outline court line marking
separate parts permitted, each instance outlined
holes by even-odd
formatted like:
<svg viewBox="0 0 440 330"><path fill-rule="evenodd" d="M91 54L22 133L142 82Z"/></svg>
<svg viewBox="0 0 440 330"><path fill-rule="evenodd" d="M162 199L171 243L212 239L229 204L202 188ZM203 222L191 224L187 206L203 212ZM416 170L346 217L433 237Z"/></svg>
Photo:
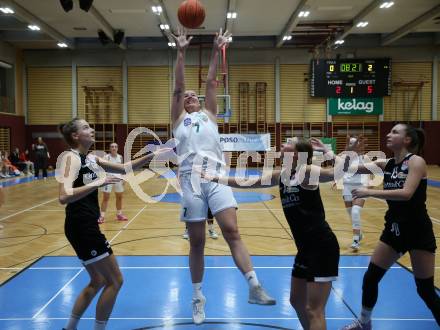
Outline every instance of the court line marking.
<svg viewBox="0 0 440 330"><path fill-rule="evenodd" d="M292 317L282 317L278 318L274 317L270 318L254 317L247 317L225 318L220 317L216 318L206 318L206 320L227 320L231 321L238 320L298 320L298 318ZM129 318L117 317L110 317L109 320L157 320L168 321L168 322L176 320L192 320L192 318L187 317L177 318L170 318L156 317L158 318L150 317L151 318L143 317L133 317ZM42 317L37 319L33 318L0 318L0 321L34 321L57 320L67 320L70 318L64 317L57 318L53 317ZM373 321L421 321L436 322L432 317L432 319L426 318L372 318ZM326 317L327 320L353 320L353 317ZM81 320L95 320L95 318L89 317L82 317Z"/></svg>
<svg viewBox="0 0 440 330"><path fill-rule="evenodd" d="M80 270L58 291L37 313L33 315L32 319L36 319L36 318L62 291L86 268L80 268ZM55 198L39 204L17 212L2 218L0 218L0 221L3 221L14 216L31 210L54 201L58 199ZM147 205L145 205L129 222L120 229L110 241L110 243L121 234L136 217L145 209ZM168 268L177 269L187 269L190 267L121 267L121 269L164 269ZM291 267L253 267L257 269L259 268L278 269L276 268L285 269L291 269ZM234 266L229 267L204 267L207 269L213 268L214 269L222 269L237 268ZM433 217L430 217L433 223L440 225L440 220ZM32 267L28 269L51 269L49 268L38 267L34 268ZM240 209L249 211L262 210L260 209ZM403 267L391 267L391 269L403 269ZM383 199L373 198L382 202L386 203ZM367 267L358 267L349 267L354 268L366 269ZM0 268L2 270L7 269L9 270L18 268ZM169 211L175 211L180 209L169 209ZM347 267L338 267L344 269L350 269ZM344 208L335 208L335 210L339 210ZM165 210L156 210L162 212ZM401 320L400 318L395 320ZM270 208L273 210L278 210L274 209ZM440 267L435 267L436 269Z"/></svg>
<svg viewBox="0 0 440 330"><path fill-rule="evenodd" d="M47 306L68 286L72 281L80 275L80 273L84 271L86 269L83 267L57 292L56 292L54 296L42 307L32 316L32 319L36 319L38 315L42 313ZM136 215L125 225L120 229L118 233L117 232L109 242L111 243L115 238L119 236L122 231L127 228L130 223L134 221L141 212L145 209L147 205L146 205L141 209L140 209Z"/></svg>
<svg viewBox="0 0 440 330"><path fill-rule="evenodd" d="M82 268L59 290L58 291L45 305L32 316L32 319L35 319L50 303L66 288L73 280L77 278L84 269Z"/></svg>
<svg viewBox="0 0 440 330"><path fill-rule="evenodd" d="M172 209L162 209L156 208L158 209L148 209L149 212L178 212L182 209L178 208ZM265 208L240 208L239 206L238 211L269 211ZM324 210L329 211L340 211L344 210L345 212L345 207L340 207L342 208L327 208ZM37 210L40 211L55 212L64 211L64 209L45 209L41 210ZM384 208L376 208L372 209L364 208L364 211L367 211L372 210L370 211L379 210L384 210L389 209L386 207L382 207ZM280 208L269 208L270 210L277 211L281 211L284 209ZM124 211L132 211L136 209L124 208ZM107 211L107 213L109 213L113 212L113 210L111 211ZM115 209L114 212L116 212ZM33 210L28 210L31 211Z"/></svg>
<svg viewBox="0 0 440 330"><path fill-rule="evenodd" d="M110 243L122 233L137 217L144 211L147 206L147 204L139 210L133 218L129 221L120 229L118 233L116 233L114 237L109 241Z"/></svg>
<svg viewBox="0 0 440 330"><path fill-rule="evenodd" d="M189 269L189 266L121 266L120 269ZM83 269L83 267L29 267L25 270L78 270ZM252 268L259 269L291 269L293 266L255 266ZM204 269L236 269L236 266L205 266ZM367 269L369 266L339 266L338 269ZM26 268L14 267L16 268L0 268L0 270L21 270ZM400 269L405 270L405 268L400 266L393 266L388 269ZM440 266L436 266L435 269L440 269ZM407 268L412 269L412 266Z"/></svg>
<svg viewBox="0 0 440 330"><path fill-rule="evenodd" d="M52 199L42 203L36 205L20 211L14 213L10 215L6 216L2 218L0 218L0 221L3 221L14 216L28 211L43 205L47 204L56 200L58 200L58 198L53 198L55 199Z"/></svg>

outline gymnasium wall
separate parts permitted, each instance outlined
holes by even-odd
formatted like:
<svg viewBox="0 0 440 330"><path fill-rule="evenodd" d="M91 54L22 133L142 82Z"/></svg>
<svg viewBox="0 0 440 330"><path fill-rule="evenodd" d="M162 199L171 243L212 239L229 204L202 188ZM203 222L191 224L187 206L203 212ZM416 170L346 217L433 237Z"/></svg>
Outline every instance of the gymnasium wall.
<svg viewBox="0 0 440 330"><path fill-rule="evenodd" d="M326 100L323 98L314 98L310 97L309 84L309 64L282 64L280 68L280 102L281 122L326 122Z"/></svg>
<svg viewBox="0 0 440 330"><path fill-rule="evenodd" d="M24 115L22 102L23 100L23 65L24 61L23 57L23 53L21 50L17 49L6 43L0 41L0 61L2 61L13 65L15 73L14 78L15 82L14 86L15 92L15 115Z"/></svg>
<svg viewBox="0 0 440 330"><path fill-rule="evenodd" d="M256 109L256 82L266 82L266 122L275 123L275 64L242 64L240 65L229 65L229 93L231 96L232 109L234 109L230 122L235 123L239 123L239 117L238 113L239 107L239 82L245 82L249 83L249 123L256 123L257 114Z"/></svg>
<svg viewBox="0 0 440 330"><path fill-rule="evenodd" d="M31 125L43 125L52 124L56 125L62 122L68 121L72 116L72 71L71 67L66 66L64 67L29 67L27 70L27 86L28 92L27 96L28 114L28 119L27 123Z"/></svg>
<svg viewBox="0 0 440 330"><path fill-rule="evenodd" d="M77 73L77 83L76 98L78 115L84 118L86 109L83 86L114 86L115 94L102 122L114 123L123 125L123 102L122 79L123 61L127 66L127 123L130 127L152 125L169 125L174 66L175 50L135 51L97 51L56 52L52 51L30 51L23 53L27 68L28 92L28 126L55 124L66 120L72 116L72 63L76 63ZM242 49L236 50L228 49L228 80L233 112L230 124L238 123L239 96L238 85L241 81L249 83L249 124L256 123L256 99L255 86L257 82L266 82L266 123L275 124L275 80L276 60L280 62L280 107L281 123L301 124L324 123L330 120L326 113L326 100L322 98L310 98L308 78L311 55L308 51L300 49ZM402 81L424 81L418 93L393 88L393 96L384 98L384 116L334 116L330 119L333 124L354 122L359 123L376 123L379 131L378 135L381 140L389 129L389 122L398 121L416 121L434 132L440 131L440 122L432 122L432 102L433 58L440 55L440 51L432 48L422 48L388 47L356 50L347 49L340 52L343 58L348 52L357 57L392 57L393 64L392 71L393 82ZM199 70L202 77L206 77L210 49L203 50L200 58L198 49L192 49L187 52L186 87L204 95L204 81L199 86ZM427 151L429 162L440 163L436 156ZM438 84L437 112L440 119L440 84ZM409 111L414 103L418 104L419 112ZM217 94L223 94L223 86L219 85ZM437 74L440 80L440 68Z"/></svg>
<svg viewBox="0 0 440 330"><path fill-rule="evenodd" d="M440 120L440 59L438 63L439 64L438 67L437 73L438 71L437 78L438 76L437 82L438 80L437 89L437 116L436 120Z"/></svg>
<svg viewBox="0 0 440 330"><path fill-rule="evenodd" d="M48 161L48 165L55 168L56 162L58 155L65 151L68 147L61 138L58 132L58 125L26 125L25 143L26 147L30 150L31 146L37 142L37 138L40 136L42 137L48 148L51 157Z"/></svg>
<svg viewBox="0 0 440 330"><path fill-rule="evenodd" d="M23 82L23 72L24 64L23 55L23 51L19 49L17 49L15 53L15 60L16 58L15 65L15 114L21 116L25 115L24 114L23 99L23 87L24 89Z"/></svg>
<svg viewBox="0 0 440 330"><path fill-rule="evenodd" d="M167 66L157 66L141 67L136 66L128 68L128 124L147 123L166 123L170 122L170 105L171 77L171 69Z"/></svg>
<svg viewBox="0 0 440 330"><path fill-rule="evenodd" d="M28 124L55 124L66 120L72 116L72 71L70 67L31 67L27 69L28 76ZM170 116L170 95L172 88L171 67L128 67L128 123L168 123ZM431 120L432 113L432 62L398 62L393 64L393 81L424 81L418 97L414 91L408 92L403 88L393 90L393 96L384 98L384 121L409 120ZM327 121L326 112L326 99L309 97L308 64L281 64L280 69L281 122L305 122ZM239 105L238 82L248 82L250 86L250 122L254 123L256 118L255 85L259 81L267 83L266 102L267 122L275 122L275 65L229 65L229 91L234 112L230 122L238 122L238 111ZM77 73L77 97L78 115L85 118L86 102L83 86L113 86L115 92L111 99L109 108L104 110L105 116L99 122L114 123L122 123L122 79L120 67L79 67ZM198 76L198 66L189 66L186 71L187 87L203 94L204 84L199 89ZM378 121L377 116L362 116L355 119L365 121ZM408 106L417 102L420 106L420 113L412 112ZM353 119L347 116L333 117L333 121L345 121ZM219 86L219 93L224 94Z"/></svg>
<svg viewBox="0 0 440 330"><path fill-rule="evenodd" d="M73 61L78 67L77 88L78 115L84 116L84 96L81 85L87 83L91 86L95 83L106 84L112 80L120 93L121 78L114 75L106 76L104 65L117 70L122 67L122 61L126 62L128 69L128 123L142 122L147 118L154 123L164 122L170 117L165 105L170 104L170 95L173 85L172 79L174 51L129 51L125 53L110 50L106 52L99 51L76 52L74 57L70 52L64 59L59 52L40 51L26 52L25 60L29 67L50 66L71 66ZM252 92L256 81L267 81L267 122L275 121L275 61L277 57L281 64L280 72L281 86L281 121L326 121L325 100L308 97L308 67L311 56L307 51L298 49L262 50L231 49L228 54L229 68L229 92L232 98L233 109L238 109L238 82L248 82L253 85ZM375 57L392 56L393 64L392 73L394 81L424 81L420 98L413 101L421 104L419 113L407 111L405 103L411 102L415 95L409 95L405 91L394 88L392 96L384 100L385 113L383 120L431 120L432 59L437 53L431 48L422 49L389 47L385 49L369 49L350 53L360 57L370 56ZM199 69L198 65L200 60L198 50L189 50L187 56L187 68L186 73L187 89L193 89L200 93L204 92L204 83L200 88L198 80ZM121 117L121 107L115 99L115 107L109 120L119 122ZM206 76L206 68L210 50L204 50L202 57L202 77ZM255 97L250 97L250 122L255 122ZM157 97L153 100L142 91L150 91ZM238 120L237 111L235 111L231 119L232 123ZM347 117L335 117L332 121L346 121ZM367 116L358 120L378 120ZM96 82L92 81L91 77L97 78ZM143 86L135 86L139 82ZM50 64L46 58L51 58ZM147 115L144 109L149 109Z"/></svg>
<svg viewBox="0 0 440 330"><path fill-rule="evenodd" d="M13 144L12 147L17 146L21 149L30 148L32 144L36 143L37 137L42 136L45 143L47 144L51 157L48 161L49 166L55 167L56 165L57 156L62 152L68 149L68 145L64 142L58 132L58 125L26 125L26 130L24 134L17 135L13 134L16 145ZM127 125L123 124L117 124L115 127L115 142L123 147L127 136ZM19 117L23 119L13 127L24 127L24 117ZM121 148L119 153L123 153L123 148ZM2 120L2 116L0 113L0 121Z"/></svg>
<svg viewBox="0 0 440 330"><path fill-rule="evenodd" d="M109 123L117 123L122 122L122 101L123 97L122 84L122 70L121 66L110 67L92 66L79 66L77 69L77 106L78 116L82 118L88 118L88 120L92 122ZM97 112L91 105L92 100L86 98L84 87L105 87L110 85L113 89L113 93L107 93L99 96L105 100L105 105L103 109L99 109L99 113L103 112L103 116L98 117Z"/></svg>
<svg viewBox="0 0 440 330"><path fill-rule="evenodd" d="M26 147L25 132L25 118L22 116L17 116L12 114L0 113L0 128L9 128L10 136L9 135L10 145L10 151L17 146L21 150ZM5 150L0 150L1 152Z"/></svg>
<svg viewBox="0 0 440 330"><path fill-rule="evenodd" d="M17 147L22 148L25 146L25 119L23 115L22 98L22 65L21 60L22 53L10 45L1 41L0 42L0 60L14 65L16 70L15 73L15 104L16 112L15 114L5 113L0 113L0 127L9 129L10 135L9 134L10 149Z"/></svg>
<svg viewBox="0 0 440 330"><path fill-rule="evenodd" d="M0 60L9 63L14 64L16 59L15 58L15 48L11 46L11 45L4 42L0 41Z"/></svg>

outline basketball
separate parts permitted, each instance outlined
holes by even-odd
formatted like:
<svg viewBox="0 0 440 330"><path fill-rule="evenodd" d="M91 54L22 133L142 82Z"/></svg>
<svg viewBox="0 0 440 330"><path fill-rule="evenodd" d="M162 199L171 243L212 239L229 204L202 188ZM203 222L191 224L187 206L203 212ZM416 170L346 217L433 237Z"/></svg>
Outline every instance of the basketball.
<svg viewBox="0 0 440 330"><path fill-rule="evenodd" d="M205 10L202 4L197 0L186 0L181 3L178 9L178 18L180 22L183 26L187 28L194 29L200 27L204 21L205 17Z"/></svg>

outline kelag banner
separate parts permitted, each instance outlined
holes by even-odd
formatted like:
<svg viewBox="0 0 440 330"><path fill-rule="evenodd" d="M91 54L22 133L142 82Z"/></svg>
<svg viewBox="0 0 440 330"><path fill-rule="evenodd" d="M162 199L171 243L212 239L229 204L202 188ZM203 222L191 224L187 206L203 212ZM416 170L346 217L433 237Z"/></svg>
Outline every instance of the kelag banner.
<svg viewBox="0 0 440 330"><path fill-rule="evenodd" d="M328 111L329 115L379 115L383 114L383 98L329 98L327 103L328 105Z"/></svg>

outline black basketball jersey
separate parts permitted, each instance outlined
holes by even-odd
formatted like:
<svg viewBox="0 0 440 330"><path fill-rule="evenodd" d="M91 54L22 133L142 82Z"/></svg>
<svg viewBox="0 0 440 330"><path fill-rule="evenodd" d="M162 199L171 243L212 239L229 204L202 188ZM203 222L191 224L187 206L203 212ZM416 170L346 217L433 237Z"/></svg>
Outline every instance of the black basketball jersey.
<svg viewBox="0 0 440 330"><path fill-rule="evenodd" d="M427 179L423 178L420 182L413 195L409 201L402 201L386 200L389 208L385 216L385 221L398 222L404 222L412 220L415 218L419 218L428 220L430 219L428 215L425 202L426 202ZM401 162L396 164L394 157L388 161L385 167L384 174L384 190L388 190L403 189L408 173L408 166L409 160L414 154L408 154Z"/></svg>
<svg viewBox="0 0 440 330"><path fill-rule="evenodd" d="M46 158L47 156L48 148L47 150L47 146L45 143L39 144L38 142L35 146L35 153L36 157L42 158Z"/></svg>
<svg viewBox="0 0 440 330"><path fill-rule="evenodd" d="M327 233L331 231L329 226L325 219L325 213L320 194L319 186L313 190L304 189L302 186L293 179L289 185L284 185L281 180L279 185L281 201L284 213L290 227L293 236L297 245L305 244L321 237L319 235Z"/></svg>
<svg viewBox="0 0 440 330"><path fill-rule="evenodd" d="M80 219L82 226L89 222L96 224L100 214L98 195L98 188L86 196L74 202L68 204L66 208L66 219ZM80 187L97 178L97 164L93 159L81 154L74 150L71 151L81 158L81 167L77 177L73 183L73 188Z"/></svg>

